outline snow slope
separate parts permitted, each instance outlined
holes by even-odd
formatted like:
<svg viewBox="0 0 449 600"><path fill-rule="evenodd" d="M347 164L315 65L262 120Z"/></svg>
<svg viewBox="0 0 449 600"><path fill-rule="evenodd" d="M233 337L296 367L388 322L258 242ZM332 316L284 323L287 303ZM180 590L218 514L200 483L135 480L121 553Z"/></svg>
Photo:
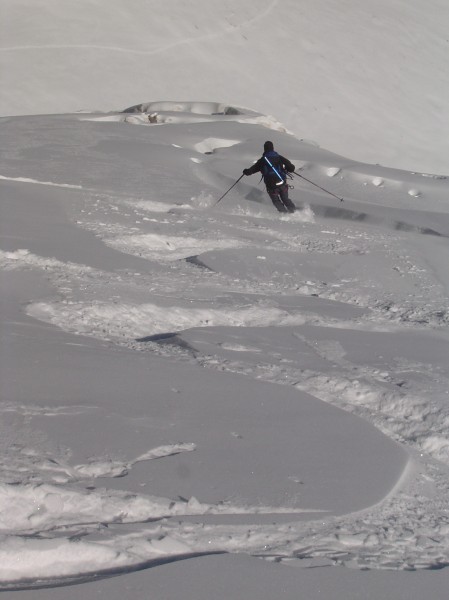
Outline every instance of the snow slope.
<svg viewBox="0 0 449 600"><path fill-rule="evenodd" d="M144 100L185 99L218 100L252 108L262 113L276 116L296 135L352 159L430 173L449 174L449 120L447 98L449 94L449 6L446 0L282 0L196 0L192 2L168 0L162 3L149 0L90 0L66 1L1 0L0 7L0 115L59 113L84 110L117 110Z"/></svg>
<svg viewBox="0 0 449 600"><path fill-rule="evenodd" d="M2 139L0 171L1 382L0 579L5 599L31 595L35 600L62 596L53 586L80 584L64 590L64 598L133 597L175 598L273 597L274 581L282 598L339 599L392 597L417 599L425 594L440 600L447 596L449 549L448 247L449 212L447 179L350 161L285 133L275 119L228 104L166 101L120 112L1 118ZM341 202L296 176L291 196L300 209L293 215L278 217L257 177L243 178L217 206L216 201L258 156L266 138L293 161L299 174L345 199Z"/></svg>

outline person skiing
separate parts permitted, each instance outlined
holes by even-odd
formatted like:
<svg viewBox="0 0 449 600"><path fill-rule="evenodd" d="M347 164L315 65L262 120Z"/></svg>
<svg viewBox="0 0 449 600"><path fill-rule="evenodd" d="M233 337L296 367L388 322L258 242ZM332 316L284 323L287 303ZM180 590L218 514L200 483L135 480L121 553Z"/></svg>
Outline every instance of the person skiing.
<svg viewBox="0 0 449 600"><path fill-rule="evenodd" d="M289 160L275 152L273 142L267 140L264 144L264 152L261 158L249 168L243 169L243 174L247 176L260 172L262 173L267 192L273 204L279 212L287 212L291 213L295 212L296 207L292 201L288 198L288 186L286 182L287 172L295 172L295 167Z"/></svg>

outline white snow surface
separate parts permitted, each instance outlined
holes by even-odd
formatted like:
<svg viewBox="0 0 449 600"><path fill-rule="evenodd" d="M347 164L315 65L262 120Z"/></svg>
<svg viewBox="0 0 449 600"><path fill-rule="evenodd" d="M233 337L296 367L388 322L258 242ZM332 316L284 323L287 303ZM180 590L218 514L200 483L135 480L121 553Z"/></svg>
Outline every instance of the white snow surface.
<svg viewBox="0 0 449 600"><path fill-rule="evenodd" d="M428 570L425 580L432 598L443 599L449 558L449 321L448 290L449 188L447 179L354 162L299 140L260 113L203 102L181 103L166 101L108 115L19 116L1 119L2 141L0 170L1 386L0 421L0 581L6 600L31 588L36 598L53 598L51 587L77 583L63 597L86 597L85 585L109 598L146 597L140 582L156 570L162 579L157 599L179 578L170 598L212 597L182 587L190 569L200 568L206 591L213 576L206 563L236 574L244 565L246 592L215 590L214 597L272 598L271 587L258 590L259 562L270 564L270 581L279 582L280 598L298 598L296 585L304 584L304 598L356 599L363 580L365 597L378 599L387 580L409 599L422 597L412 572ZM294 215L278 216L257 176L241 179L217 205L217 201L258 156L267 137L297 166L297 173L345 200L341 201L297 176L290 194L298 209ZM111 590L106 581L113 574L122 582ZM320 582L336 591L320 596ZM378 575L361 580L367 570Z"/></svg>
<svg viewBox="0 0 449 600"><path fill-rule="evenodd" d="M206 99L213 111L216 102L252 108L265 115L274 115L295 135L350 158L391 167L449 175L449 3L445 0L233 0L158 1L154 0L65 0L0 0L0 116L101 110L106 113L149 100L180 100L181 111L189 99ZM167 122L176 122L177 114L166 116ZM195 110L190 122L202 117ZM128 122L137 122L131 115Z"/></svg>

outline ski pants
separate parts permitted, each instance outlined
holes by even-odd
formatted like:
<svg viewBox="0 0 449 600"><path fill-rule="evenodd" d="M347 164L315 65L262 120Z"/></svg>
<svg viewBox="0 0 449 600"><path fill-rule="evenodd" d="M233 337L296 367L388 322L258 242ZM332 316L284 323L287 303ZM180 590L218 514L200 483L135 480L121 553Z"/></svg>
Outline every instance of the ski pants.
<svg viewBox="0 0 449 600"><path fill-rule="evenodd" d="M288 212L292 213L296 210L295 206L288 196L288 186L285 182L285 184L278 186L274 188L267 188L267 192L271 199L273 204L279 212Z"/></svg>

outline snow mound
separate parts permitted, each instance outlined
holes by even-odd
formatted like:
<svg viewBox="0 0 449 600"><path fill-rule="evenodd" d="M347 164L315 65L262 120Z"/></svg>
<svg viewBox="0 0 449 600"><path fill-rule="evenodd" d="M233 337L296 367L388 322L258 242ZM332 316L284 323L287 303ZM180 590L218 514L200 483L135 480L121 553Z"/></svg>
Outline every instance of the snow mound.
<svg viewBox="0 0 449 600"><path fill-rule="evenodd" d="M139 104L128 108L123 111L125 113L144 113L167 112L176 112L189 113L201 115L228 115L232 116L241 115L254 112L246 109L226 105L226 104L214 102L194 101L153 101Z"/></svg>
<svg viewBox="0 0 449 600"><path fill-rule="evenodd" d="M299 311L291 314L287 311L276 308L258 307L226 310L213 307L193 309L172 305L168 311L166 306L151 304L136 305L99 302L93 304L72 302L68 303L52 304L40 302L30 304L27 308L28 315L61 327L65 330L78 333L93 333L97 336L107 326L109 336L125 339L141 338L169 332L181 331L195 327L215 327L219 326L242 327L267 326L273 324L286 326L303 324L306 319Z"/></svg>
<svg viewBox="0 0 449 600"><path fill-rule="evenodd" d="M215 249L237 248L243 245L241 241L234 239L226 239L218 240L180 236L175 236L152 234L138 234L134 235L122 235L116 238L111 238L104 240L108 245L121 251L144 257L151 260L176 261L197 254L206 252ZM202 198L199 202L203 204L207 203L207 199Z"/></svg>

